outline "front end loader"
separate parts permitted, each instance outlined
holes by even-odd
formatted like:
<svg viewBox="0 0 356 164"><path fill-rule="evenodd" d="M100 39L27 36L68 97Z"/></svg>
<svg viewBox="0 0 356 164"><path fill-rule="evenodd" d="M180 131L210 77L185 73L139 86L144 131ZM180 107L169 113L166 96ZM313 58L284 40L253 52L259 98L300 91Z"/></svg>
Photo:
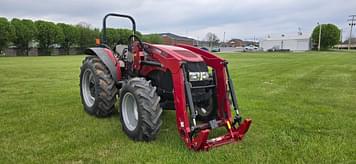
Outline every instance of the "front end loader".
<svg viewBox="0 0 356 164"><path fill-rule="evenodd" d="M189 149L198 151L205 150L242 140L251 125L251 119L242 119L239 110L237 99L232 80L229 73L227 61L216 55L193 46L184 44L168 45L151 44L142 42L136 34L136 22L131 16L111 13L105 16L103 20L102 41L97 47L88 48L85 52L88 56L84 59L80 75L80 91L84 110L90 114L99 117L111 116L118 108L122 128L129 138L138 141L150 141L156 138L162 124L161 116L162 109L175 110L176 114L176 123L179 136ZM129 19L132 24L132 34L128 39L129 45L118 43L113 47L107 46L106 29L106 21L108 17L117 17ZM209 134L216 128L226 128L226 133L220 136L211 138ZM119 99L119 107L115 107L116 100Z"/></svg>

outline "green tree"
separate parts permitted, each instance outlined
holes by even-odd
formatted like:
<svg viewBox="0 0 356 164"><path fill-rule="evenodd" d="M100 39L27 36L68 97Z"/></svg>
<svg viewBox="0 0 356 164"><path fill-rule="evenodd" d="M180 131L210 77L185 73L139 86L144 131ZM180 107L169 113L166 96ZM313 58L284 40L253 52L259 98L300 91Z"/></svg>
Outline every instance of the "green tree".
<svg viewBox="0 0 356 164"><path fill-rule="evenodd" d="M75 26L62 23L57 24L61 29L63 33L63 38L60 43L61 47L65 50L67 55L69 55L70 48L75 44L78 42L79 38L79 29L76 27Z"/></svg>
<svg viewBox="0 0 356 164"><path fill-rule="evenodd" d="M0 17L0 52L1 54L3 50L8 47L8 45L13 38L14 36L14 30L12 26L8 20L6 18Z"/></svg>
<svg viewBox="0 0 356 164"><path fill-rule="evenodd" d="M107 42L106 44L110 46L111 47L112 47L118 42L119 38L119 34L117 30L112 28L107 28L106 31L106 38Z"/></svg>
<svg viewBox="0 0 356 164"><path fill-rule="evenodd" d="M30 43L35 39L37 31L35 26L32 20L28 20L26 19L20 20L15 18L13 19L12 19L11 23L14 28L15 32L15 38L14 36L13 41L14 45L18 48L18 53L22 55L29 55Z"/></svg>
<svg viewBox="0 0 356 164"><path fill-rule="evenodd" d="M339 43L340 37L340 30L336 25L332 24L322 24L321 31L321 38L320 45L321 49L326 49L330 48L338 43ZM312 40L314 44L314 45L318 45L320 25L319 25L315 27L312 33Z"/></svg>
<svg viewBox="0 0 356 164"><path fill-rule="evenodd" d="M36 26L38 32L37 35L37 39L39 43L39 47L41 51L40 55L41 54L50 55L51 53L51 48L56 44L57 44L61 43L64 37L64 35L62 31L59 26L56 26L53 22L49 22L40 20L35 22L35 26Z"/></svg>
<svg viewBox="0 0 356 164"><path fill-rule="evenodd" d="M123 44L127 45L128 44L128 40L129 36L133 34L132 30L126 29L121 29L107 28L106 34L107 40L108 43L106 44L109 45L111 47L112 47L119 43L119 44ZM137 31L136 35L140 36L142 35L138 32Z"/></svg>
<svg viewBox="0 0 356 164"><path fill-rule="evenodd" d="M147 35L143 35L142 38L143 41L146 42L154 44L162 44L163 42L163 41L160 35L156 34L149 34Z"/></svg>
<svg viewBox="0 0 356 164"><path fill-rule="evenodd" d="M129 42L128 38L133 34L132 30L128 29L117 29L119 37L118 36L118 41L119 43L127 45ZM140 37L142 37L141 33L136 31L136 35Z"/></svg>
<svg viewBox="0 0 356 164"><path fill-rule="evenodd" d="M79 32L79 38L78 43L77 43L82 50L83 50L89 47L95 46L95 39L98 38L99 38L100 33L98 29L91 29L90 25L83 23L81 23L76 26Z"/></svg>

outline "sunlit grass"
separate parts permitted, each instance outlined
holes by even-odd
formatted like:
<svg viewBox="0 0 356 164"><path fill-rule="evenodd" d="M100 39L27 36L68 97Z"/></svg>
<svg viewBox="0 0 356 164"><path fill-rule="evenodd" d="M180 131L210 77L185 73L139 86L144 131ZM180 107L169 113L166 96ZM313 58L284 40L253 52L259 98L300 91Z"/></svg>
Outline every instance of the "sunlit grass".
<svg viewBox="0 0 356 164"><path fill-rule="evenodd" d="M6 57L0 58L0 163L15 163L22 162L26 163L83 162L144 163L304 163L341 163L356 162L356 53L338 52L307 52L303 53L254 53L220 54L229 61L230 73L234 80L235 86L243 116L253 118L252 128L242 142L228 145L206 152L198 153L188 150L179 138L176 128L174 111L164 111L163 116L163 123L160 134L155 141L148 143L137 142L131 141L122 131L117 114L110 118L100 119L90 116L83 111L79 95L79 67L84 56L34 57Z"/></svg>

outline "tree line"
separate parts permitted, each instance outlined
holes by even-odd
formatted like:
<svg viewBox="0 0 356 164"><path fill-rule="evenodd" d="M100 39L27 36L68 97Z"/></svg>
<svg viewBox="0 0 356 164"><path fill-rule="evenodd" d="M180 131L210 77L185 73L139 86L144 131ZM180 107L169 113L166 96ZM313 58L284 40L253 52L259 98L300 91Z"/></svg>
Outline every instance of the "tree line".
<svg viewBox="0 0 356 164"><path fill-rule="evenodd" d="M15 18L11 20L7 20L6 18L0 17L0 52L9 47L14 45L17 49L19 54L28 55L31 47L36 43L35 47L39 48L42 54L50 55L53 48L61 48L65 50L66 54L70 54L70 49L74 47L83 50L88 47L95 46L95 39L100 38L101 32L98 28L92 28L89 24L81 23L74 25L62 23L57 23L40 20L34 21L27 19L21 19ZM112 47L117 43L126 44L128 43L128 38L132 33L132 31L127 29L121 29L107 28L107 35L108 45ZM142 35L139 31L137 34L141 37L143 41L151 43L162 43L161 37L157 34Z"/></svg>

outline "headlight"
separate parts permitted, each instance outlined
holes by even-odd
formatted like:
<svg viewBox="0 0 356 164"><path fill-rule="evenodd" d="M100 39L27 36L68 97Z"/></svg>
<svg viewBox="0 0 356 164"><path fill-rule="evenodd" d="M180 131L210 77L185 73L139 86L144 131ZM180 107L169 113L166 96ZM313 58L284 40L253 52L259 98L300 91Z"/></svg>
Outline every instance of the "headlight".
<svg viewBox="0 0 356 164"><path fill-rule="evenodd" d="M207 80L209 79L209 75L208 72L189 72L189 81L198 81Z"/></svg>

